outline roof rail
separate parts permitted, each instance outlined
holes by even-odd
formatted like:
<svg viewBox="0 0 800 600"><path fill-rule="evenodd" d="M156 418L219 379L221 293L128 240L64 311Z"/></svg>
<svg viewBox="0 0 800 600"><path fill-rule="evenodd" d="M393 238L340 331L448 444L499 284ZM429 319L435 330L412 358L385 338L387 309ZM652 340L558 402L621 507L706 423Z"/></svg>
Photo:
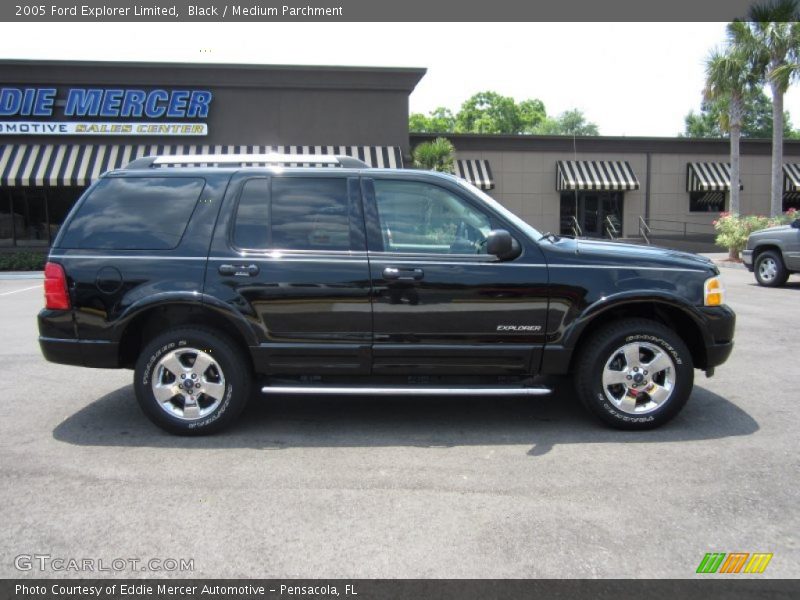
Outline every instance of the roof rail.
<svg viewBox="0 0 800 600"><path fill-rule="evenodd" d="M312 164L337 165L347 168L369 168L369 165L360 159L344 155L300 154L197 154L150 156L136 159L126 165L125 169L147 169L155 166L168 165L204 164L217 166L232 165L261 164Z"/></svg>

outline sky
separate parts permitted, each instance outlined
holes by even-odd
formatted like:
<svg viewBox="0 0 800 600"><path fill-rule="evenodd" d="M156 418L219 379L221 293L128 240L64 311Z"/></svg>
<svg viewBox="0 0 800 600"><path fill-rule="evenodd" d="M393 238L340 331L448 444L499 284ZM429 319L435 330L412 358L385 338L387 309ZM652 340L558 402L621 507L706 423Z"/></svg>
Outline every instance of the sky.
<svg viewBox="0 0 800 600"><path fill-rule="evenodd" d="M426 113L441 105L457 111L462 102L477 91L492 90L520 101L532 97L543 101L549 116L577 107L598 126L601 135L630 136L674 136L683 131L685 113L699 109L704 78L704 61L710 51L724 40L725 23L237 23L73 23L67 28L58 22L6 26L0 41L0 58L327 65L424 67L429 70L410 97L410 111ZM791 113L794 128L800 128L800 82L785 96L785 108Z"/></svg>

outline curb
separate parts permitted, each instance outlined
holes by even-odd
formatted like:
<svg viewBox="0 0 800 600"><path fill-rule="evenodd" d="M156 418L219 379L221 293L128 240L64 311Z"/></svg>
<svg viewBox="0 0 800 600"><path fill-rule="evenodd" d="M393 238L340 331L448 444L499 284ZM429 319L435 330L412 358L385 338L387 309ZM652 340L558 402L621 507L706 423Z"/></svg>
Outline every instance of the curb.
<svg viewBox="0 0 800 600"><path fill-rule="evenodd" d="M717 267L722 268L746 270L745 264L739 262L735 262L727 260L714 260L714 263Z"/></svg>
<svg viewBox="0 0 800 600"><path fill-rule="evenodd" d="M25 280L44 279L44 273L41 271L35 271L19 272L7 271L5 272L0 272L0 280Z"/></svg>

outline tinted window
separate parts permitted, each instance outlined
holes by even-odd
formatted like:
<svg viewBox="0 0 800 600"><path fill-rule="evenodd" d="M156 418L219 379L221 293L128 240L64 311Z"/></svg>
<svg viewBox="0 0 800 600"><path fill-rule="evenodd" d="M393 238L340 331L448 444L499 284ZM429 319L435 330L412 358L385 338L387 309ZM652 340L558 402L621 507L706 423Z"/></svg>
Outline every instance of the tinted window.
<svg viewBox="0 0 800 600"><path fill-rule="evenodd" d="M250 179L244 184L239 201L234 232L234 243L237 247L248 249L266 248L269 244L269 222L268 218L269 180L263 177L262 179Z"/></svg>
<svg viewBox="0 0 800 600"><path fill-rule="evenodd" d="M491 230L490 220L487 216L458 196L438 186L419 182L384 180L374 180L375 194L385 251L457 254L486 254L486 236Z"/></svg>
<svg viewBox="0 0 800 600"><path fill-rule="evenodd" d="M131 177L127 178L110 178L101 180L81 205L68 224L63 238L60 243L61 247L86 249L97 248L160 250L177 247L204 186L204 179L193 178Z"/></svg>
<svg viewBox="0 0 800 600"><path fill-rule="evenodd" d="M246 183L240 198L233 238L235 245L241 248L268 248L295 250L350 250L349 208L346 178L313 178L277 177L271 179L271 190L267 189L267 179L251 180Z"/></svg>

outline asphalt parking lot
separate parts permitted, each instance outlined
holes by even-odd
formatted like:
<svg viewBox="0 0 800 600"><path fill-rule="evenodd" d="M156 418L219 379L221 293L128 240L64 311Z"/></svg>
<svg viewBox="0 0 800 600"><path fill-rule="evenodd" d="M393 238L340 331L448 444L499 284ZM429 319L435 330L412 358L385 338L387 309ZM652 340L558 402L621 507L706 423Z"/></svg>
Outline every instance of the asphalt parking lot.
<svg viewBox="0 0 800 600"><path fill-rule="evenodd" d="M800 278L794 276L784 289L760 289L746 270L723 269L729 302L739 315L734 356L710 380L697 371L695 392L683 413L666 427L652 432L628 433L604 428L583 412L568 386L546 399L431 399L281 398L251 403L238 426L212 438L172 438L149 423L134 403L130 372L81 369L45 363L37 349L35 316L43 301L39 280L0 281L1 380L3 417L0 421L0 577L92 576L88 573L17 571L14 557L33 553L65 558L194 559L194 572L171 575L201 577L379 577L476 578L565 577L691 577L706 552L774 552L774 557L762 577L800 577L798 390ZM123 570L115 575L138 576L154 574Z"/></svg>

